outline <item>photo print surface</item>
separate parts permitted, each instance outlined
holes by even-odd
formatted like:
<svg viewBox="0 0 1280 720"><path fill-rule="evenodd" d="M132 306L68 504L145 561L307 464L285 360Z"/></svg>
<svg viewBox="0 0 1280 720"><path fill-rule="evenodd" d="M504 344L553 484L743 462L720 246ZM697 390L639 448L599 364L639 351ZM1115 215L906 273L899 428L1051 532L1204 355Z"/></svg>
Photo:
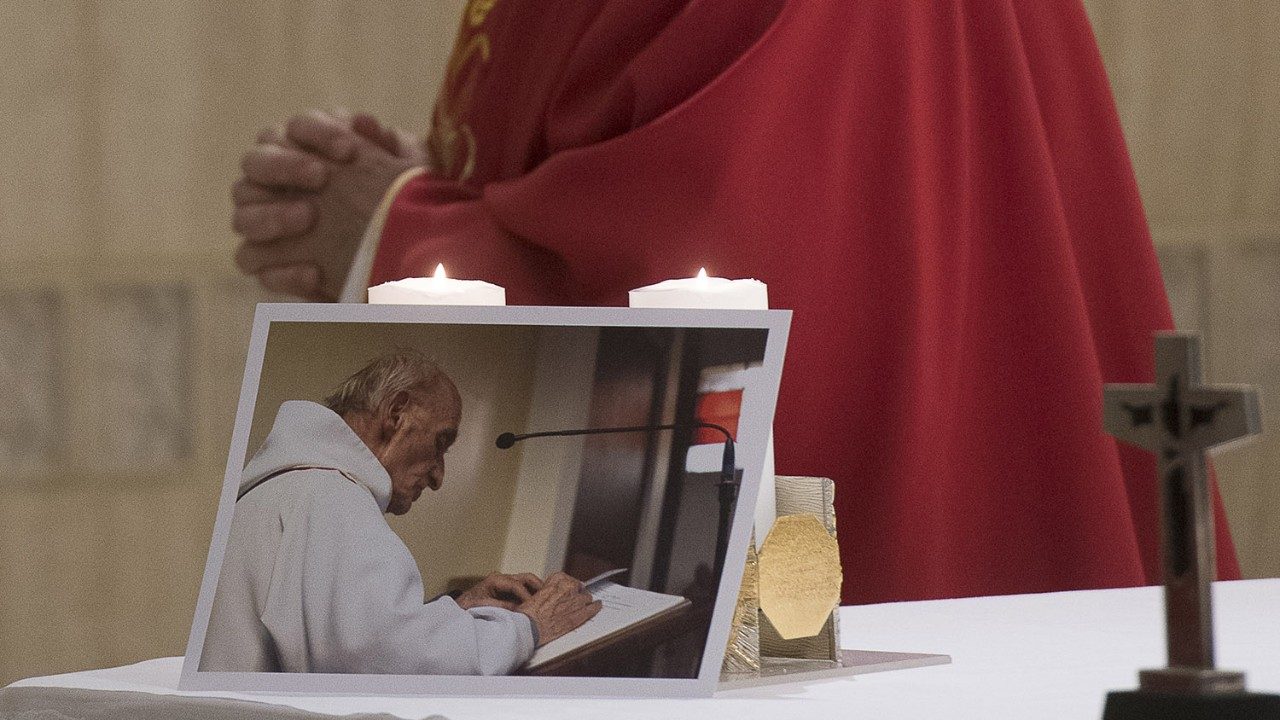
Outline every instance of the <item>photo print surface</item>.
<svg viewBox="0 0 1280 720"><path fill-rule="evenodd" d="M715 312L504 308L433 309L360 306L334 308L264 305L259 314L215 534L183 672L183 685L191 688L505 694L698 695L714 689L740 575L778 381L788 314L776 311Z"/></svg>

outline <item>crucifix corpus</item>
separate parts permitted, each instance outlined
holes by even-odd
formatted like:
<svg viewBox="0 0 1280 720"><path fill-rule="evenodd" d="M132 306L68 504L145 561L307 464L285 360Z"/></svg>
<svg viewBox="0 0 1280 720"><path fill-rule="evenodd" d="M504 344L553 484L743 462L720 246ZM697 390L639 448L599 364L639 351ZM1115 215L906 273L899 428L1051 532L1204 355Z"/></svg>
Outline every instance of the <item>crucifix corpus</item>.
<svg viewBox="0 0 1280 720"><path fill-rule="evenodd" d="M1193 718L1280 717L1280 696L1245 693L1244 673L1218 670L1215 666L1210 584L1216 569L1212 508L1205 454L1209 448L1257 434L1260 430L1258 392L1249 386L1202 386L1198 336L1161 332L1155 340L1155 384L1107 384L1104 390L1103 417L1105 429L1120 440L1156 453L1161 501L1162 551L1168 660L1168 667L1140 671L1138 691L1110 693L1104 715L1105 720L1166 717Z"/></svg>

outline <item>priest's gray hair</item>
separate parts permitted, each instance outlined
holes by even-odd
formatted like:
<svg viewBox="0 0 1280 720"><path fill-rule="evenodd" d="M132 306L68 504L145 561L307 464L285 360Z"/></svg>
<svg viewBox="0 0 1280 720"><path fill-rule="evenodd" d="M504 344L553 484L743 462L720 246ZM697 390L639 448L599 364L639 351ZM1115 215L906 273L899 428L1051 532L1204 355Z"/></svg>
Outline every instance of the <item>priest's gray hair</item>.
<svg viewBox="0 0 1280 720"><path fill-rule="evenodd" d="M376 358L367 365L350 376L331 394L324 401L325 406L340 416L356 412L375 412L385 407L402 392L407 392L426 399L441 384L452 386L452 382L435 361L420 350L409 348L399 348Z"/></svg>

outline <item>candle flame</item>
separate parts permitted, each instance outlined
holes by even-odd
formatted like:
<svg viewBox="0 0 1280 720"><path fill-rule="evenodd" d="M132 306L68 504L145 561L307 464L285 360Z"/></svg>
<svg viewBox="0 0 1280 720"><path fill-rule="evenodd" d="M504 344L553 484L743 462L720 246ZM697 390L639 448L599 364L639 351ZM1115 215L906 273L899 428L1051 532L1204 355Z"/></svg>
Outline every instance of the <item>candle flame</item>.
<svg viewBox="0 0 1280 720"><path fill-rule="evenodd" d="M708 285L708 276L705 267L701 267L695 279L696 284L701 287Z"/></svg>
<svg viewBox="0 0 1280 720"><path fill-rule="evenodd" d="M442 280L447 278L445 270L443 263L439 263L434 271L433 278L437 280Z"/></svg>

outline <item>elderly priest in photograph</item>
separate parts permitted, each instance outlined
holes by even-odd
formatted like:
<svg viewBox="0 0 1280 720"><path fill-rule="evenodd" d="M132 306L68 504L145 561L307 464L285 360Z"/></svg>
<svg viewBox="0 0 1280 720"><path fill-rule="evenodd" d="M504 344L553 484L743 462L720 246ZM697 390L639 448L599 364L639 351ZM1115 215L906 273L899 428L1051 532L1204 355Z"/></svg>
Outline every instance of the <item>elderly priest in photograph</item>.
<svg viewBox="0 0 1280 720"><path fill-rule="evenodd" d="M559 573L544 581L533 575L492 575L455 598L446 596L424 603L423 581L412 554L384 520L384 513L405 514L425 489L439 490L444 476L444 453L455 440L461 415L460 395L450 378L420 351L401 350L379 357L346 380L322 405L301 400L282 403L269 436L244 469L200 662L200 671L420 674L509 674L526 662L536 647L584 623L600 609L577 580Z"/></svg>

